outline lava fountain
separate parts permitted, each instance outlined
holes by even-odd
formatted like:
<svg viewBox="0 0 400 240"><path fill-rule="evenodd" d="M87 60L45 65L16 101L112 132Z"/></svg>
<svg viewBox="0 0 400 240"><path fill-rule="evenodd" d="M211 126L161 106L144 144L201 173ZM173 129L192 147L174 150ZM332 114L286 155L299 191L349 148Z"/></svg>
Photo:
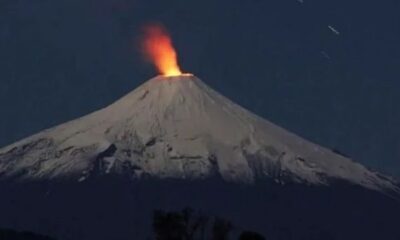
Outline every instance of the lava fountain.
<svg viewBox="0 0 400 240"><path fill-rule="evenodd" d="M143 52L146 59L153 63L157 69L162 75L167 77L183 75L178 64L176 51L173 46L172 41L169 35L166 30L162 26L158 25L147 25L144 30L144 36L141 42L141 48Z"/></svg>

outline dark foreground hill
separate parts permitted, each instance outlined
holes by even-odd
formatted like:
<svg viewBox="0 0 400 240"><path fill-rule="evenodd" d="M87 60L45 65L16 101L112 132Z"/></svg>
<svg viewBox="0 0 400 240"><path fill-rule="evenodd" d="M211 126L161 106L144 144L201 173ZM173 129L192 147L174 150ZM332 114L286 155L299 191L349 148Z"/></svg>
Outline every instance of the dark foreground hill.
<svg viewBox="0 0 400 240"><path fill-rule="evenodd" d="M146 239L151 236L152 216L155 209L180 210L186 207L197 209L208 215L221 216L242 228L260 232L269 239L335 239L339 240L370 239L400 240L400 202L391 197L360 187L339 182L329 187L320 187L291 184L282 185L270 182L259 183L254 185L241 185L215 180L194 181L154 180L126 181L120 178L102 177L79 183L75 182L4 182L0 183L0 227L34 231L63 240L91 239L95 240L108 239Z"/></svg>

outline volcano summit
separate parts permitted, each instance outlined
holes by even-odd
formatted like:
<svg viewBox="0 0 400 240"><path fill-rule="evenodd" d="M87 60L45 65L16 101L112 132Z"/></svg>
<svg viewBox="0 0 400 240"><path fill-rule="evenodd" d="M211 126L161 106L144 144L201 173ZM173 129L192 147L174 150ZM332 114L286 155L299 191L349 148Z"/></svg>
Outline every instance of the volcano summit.
<svg viewBox="0 0 400 240"><path fill-rule="evenodd" d="M331 181L341 180L370 189L386 192L400 192L393 181L327 149L307 141L249 112L213 90L195 76L188 74L171 77L158 76L148 81L110 106L83 117L44 131L0 150L0 177L5 178L15 178L27 180L62 179L77 181L84 181L94 176L112 174L123 175L129 178L138 179L145 177L181 179L202 179L219 176L226 181L232 182L253 183L267 178L282 184L289 182L304 183L314 185L329 185Z"/></svg>

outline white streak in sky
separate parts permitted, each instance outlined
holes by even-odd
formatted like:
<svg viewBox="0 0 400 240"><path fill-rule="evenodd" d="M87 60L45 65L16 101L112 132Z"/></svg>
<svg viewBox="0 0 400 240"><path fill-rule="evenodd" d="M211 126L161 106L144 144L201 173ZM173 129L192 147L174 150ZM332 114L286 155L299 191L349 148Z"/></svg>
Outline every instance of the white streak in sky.
<svg viewBox="0 0 400 240"><path fill-rule="evenodd" d="M331 58L325 51L321 51L321 53L325 58L330 60Z"/></svg>
<svg viewBox="0 0 400 240"><path fill-rule="evenodd" d="M332 26L330 24L328 27L331 31L337 35L340 35L340 32Z"/></svg>

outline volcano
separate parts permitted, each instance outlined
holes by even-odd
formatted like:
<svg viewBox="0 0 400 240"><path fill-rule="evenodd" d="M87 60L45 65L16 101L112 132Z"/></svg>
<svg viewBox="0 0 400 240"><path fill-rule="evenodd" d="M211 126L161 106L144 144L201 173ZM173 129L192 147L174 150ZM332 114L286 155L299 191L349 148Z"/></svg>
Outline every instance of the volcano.
<svg viewBox="0 0 400 240"><path fill-rule="evenodd" d="M93 176L108 174L121 174L131 178L154 177L158 178L199 179L219 176L225 180L233 182L252 183L265 178L270 178L282 184L286 182L300 182L317 185L327 185L332 180L342 180L368 188L384 192L391 191L400 192L394 182L345 157L303 139L255 115L216 92L195 76L189 74L171 77L156 76L111 105L99 111L42 132L0 150L0 176L24 179L54 179L58 178L83 181Z"/></svg>
<svg viewBox="0 0 400 240"><path fill-rule="evenodd" d="M278 240L279 234L273 226L279 222L296 233L304 233L305 226L316 226L322 218L330 228L338 228L340 239L353 239L361 236L371 240L381 236L392 237L397 228L391 228L399 210L398 198L400 192L398 184L391 178L370 170L358 163L329 149L319 146L281 128L241 107L215 91L194 75L182 74L177 76L159 76L151 79L109 106L83 117L46 130L1 149L0 154L0 179L10 187L3 187L1 194L8 197L1 200L0 209L4 213L0 220L0 224L12 224L20 228L33 228L68 239L82 239L76 235L68 235L56 227L49 229L55 218L66 229L83 219L80 226L84 225L87 239L131 239L125 235L115 238L115 232L123 233L122 228L137 236L143 227L132 228L130 217L136 216L144 209L143 204L151 211L159 200L163 203L157 206L170 207L192 205L230 216L240 222L246 214L253 220L242 224L264 231L274 232ZM128 196L115 191L121 185L106 183L100 179L122 178ZM115 226L110 223L99 232L99 223L95 221L112 222ZM47 219L40 224L34 218L28 218L29 214ZM113 193L98 193L104 186ZM104 210L106 205L111 205L113 210ZM180 186L164 186L172 182ZM99 212L106 214L99 220ZM137 205L140 197L144 203ZM108 229L110 236L103 233ZM250 203L244 207L244 200ZM266 210L270 216L263 216ZM118 218L114 215L118 208ZM36 199L32 205L31 199ZM385 230L385 236L380 233ZM236 211L239 215L231 214Z"/></svg>

